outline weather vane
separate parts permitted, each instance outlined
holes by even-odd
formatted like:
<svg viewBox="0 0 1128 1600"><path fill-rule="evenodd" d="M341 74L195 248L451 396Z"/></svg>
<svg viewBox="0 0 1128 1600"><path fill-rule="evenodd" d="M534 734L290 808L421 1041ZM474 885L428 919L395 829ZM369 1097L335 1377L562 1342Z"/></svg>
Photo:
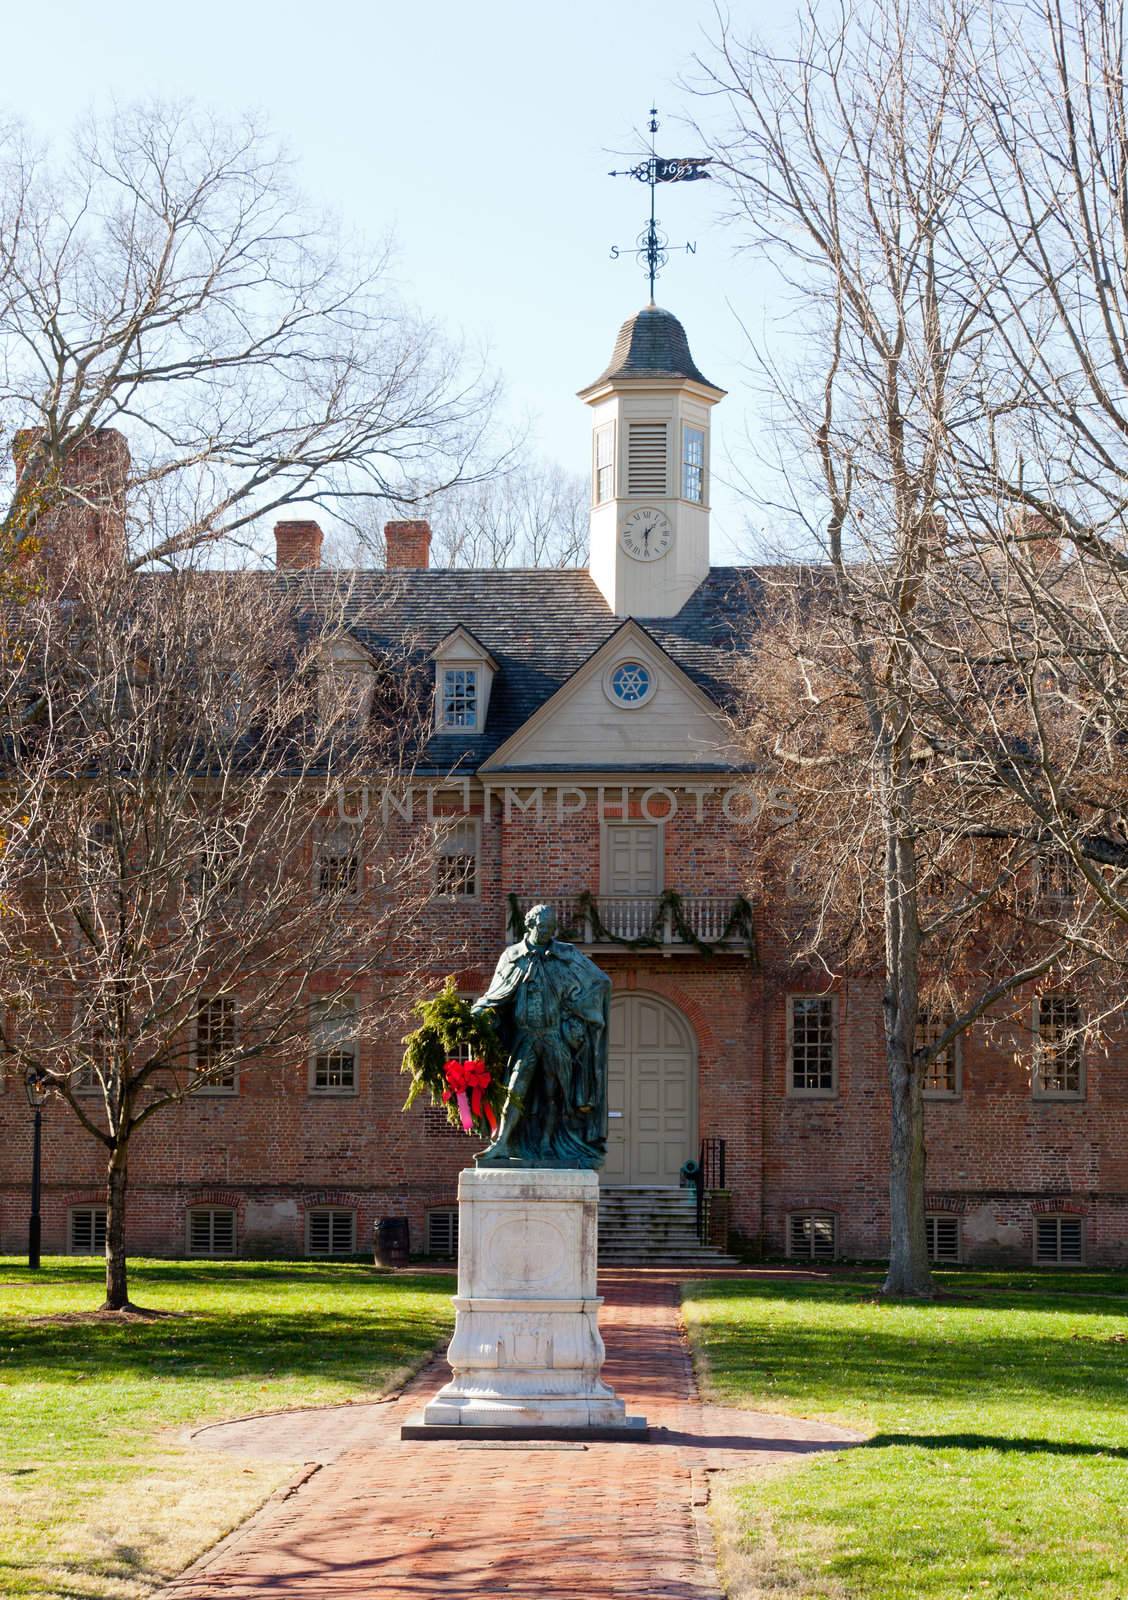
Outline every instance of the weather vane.
<svg viewBox="0 0 1128 1600"><path fill-rule="evenodd" d="M659 157L654 148L654 136L658 129L657 108L651 106L649 114L650 151L647 157L631 168L611 171L610 176L630 176L650 186L650 215L647 227L639 234L633 254L644 264L649 276L650 299L653 304L655 279L667 260L671 249L682 249L688 254L696 253L696 243L687 243L683 246L670 246L666 235L660 230L655 211L655 191L658 184L710 178L710 174L704 170L713 158L705 157L673 158ZM612 245L610 253L613 260L629 248Z"/></svg>

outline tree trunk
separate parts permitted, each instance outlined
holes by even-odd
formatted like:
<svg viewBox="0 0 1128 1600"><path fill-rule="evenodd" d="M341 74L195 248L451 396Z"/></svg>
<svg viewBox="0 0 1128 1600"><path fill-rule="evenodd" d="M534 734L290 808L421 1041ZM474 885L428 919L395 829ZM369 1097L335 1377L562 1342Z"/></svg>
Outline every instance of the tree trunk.
<svg viewBox="0 0 1128 1600"><path fill-rule="evenodd" d="M925 1159L921 1081L912 1059L912 1050L900 1027L895 1027L886 1039L891 1091L890 1248L888 1272L881 1291L885 1295L932 1298L935 1291L928 1262L924 1210Z"/></svg>
<svg viewBox="0 0 1128 1600"><path fill-rule="evenodd" d="M122 1144L115 1147L110 1158L107 1179L107 1218L105 1251L106 1269L106 1297L102 1310L132 1310L128 1295L125 1241L125 1226L128 1156L127 1147Z"/></svg>

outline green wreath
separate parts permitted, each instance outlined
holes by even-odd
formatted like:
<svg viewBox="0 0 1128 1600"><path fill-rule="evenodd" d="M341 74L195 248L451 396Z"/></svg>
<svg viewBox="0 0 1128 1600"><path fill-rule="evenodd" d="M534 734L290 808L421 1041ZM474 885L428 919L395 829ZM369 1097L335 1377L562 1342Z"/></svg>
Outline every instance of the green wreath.
<svg viewBox="0 0 1128 1600"><path fill-rule="evenodd" d="M468 1058L482 1062L489 1074L489 1085L473 1098L477 1108L472 1114L473 1131L489 1138L490 1128L487 1105L496 1125L504 1102L507 1054L488 1016L474 1016L469 1003L456 992L454 976L447 978L442 991L437 997L417 1002L413 1009L420 1019L420 1026L403 1039L406 1047L401 1070L410 1076L411 1084L403 1109L405 1113L425 1091L432 1106L443 1106L451 1123L461 1125L460 1107L447 1075L447 1062Z"/></svg>
<svg viewBox="0 0 1128 1600"><path fill-rule="evenodd" d="M709 955L719 953L734 934L753 956L756 952L753 906L744 896L737 896L718 940L709 943L696 935L685 914L682 896L675 890L666 890L658 897L655 913L647 930L640 935L628 938L617 934L606 927L600 916L596 897L586 889L575 900L575 918L572 924L561 923L560 934L567 941L578 942L585 924L590 925L596 942L616 944L632 949L660 949L664 946L663 930L666 914L670 914L674 928L682 941ZM518 940L524 932L524 916L517 896L511 892L508 897L510 937Z"/></svg>

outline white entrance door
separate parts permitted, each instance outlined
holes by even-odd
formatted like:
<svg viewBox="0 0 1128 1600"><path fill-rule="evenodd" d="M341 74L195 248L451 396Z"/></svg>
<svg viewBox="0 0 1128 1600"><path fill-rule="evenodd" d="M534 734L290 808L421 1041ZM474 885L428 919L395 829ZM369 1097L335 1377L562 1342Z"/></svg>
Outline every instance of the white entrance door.
<svg viewBox="0 0 1128 1600"><path fill-rule="evenodd" d="M661 828L654 824L607 824L605 837L604 893L615 896L657 895L662 890Z"/></svg>
<svg viewBox="0 0 1128 1600"><path fill-rule="evenodd" d="M677 1185L682 1164L696 1154L695 1055L689 1024L681 1013L665 1002L647 995L623 994L612 998L609 1046L608 1095L608 1154L601 1181L610 1185Z"/></svg>

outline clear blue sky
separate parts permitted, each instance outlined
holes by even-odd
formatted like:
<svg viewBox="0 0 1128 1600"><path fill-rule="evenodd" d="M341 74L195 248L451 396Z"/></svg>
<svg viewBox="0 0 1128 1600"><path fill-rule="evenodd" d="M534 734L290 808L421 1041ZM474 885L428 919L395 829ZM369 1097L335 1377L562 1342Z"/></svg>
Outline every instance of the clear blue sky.
<svg viewBox="0 0 1128 1600"><path fill-rule="evenodd" d="M630 180L608 178L655 100L665 121L658 148L673 155L694 153L678 116L706 110L676 86L715 23L708 0L570 0L550 6L531 0L395 0L303 0L197 0L189 6L157 6L137 0L46 0L46 4L5 9L5 104L41 135L61 133L88 104L147 96L192 97L224 113L260 109L296 157L306 191L335 210L348 226L376 237L391 227L398 244L397 272L414 301L471 344L485 346L505 381L510 415L531 420L539 451L574 469L587 470L589 415L573 393L602 370L620 322L647 300L645 280L632 259L609 260L610 244L630 244L645 219L647 190ZM696 257L674 256L659 283L656 299L683 319L699 366L730 394L716 413L715 463L723 471L724 450L741 455L747 430L755 438L757 398L746 390L737 312L758 328L764 313L765 279L733 252L734 236L715 222L720 195L707 183L659 191L660 213L673 240L696 239ZM743 537L740 498L717 481L714 490L714 560L732 559ZM763 20L760 7L745 7L750 27Z"/></svg>

